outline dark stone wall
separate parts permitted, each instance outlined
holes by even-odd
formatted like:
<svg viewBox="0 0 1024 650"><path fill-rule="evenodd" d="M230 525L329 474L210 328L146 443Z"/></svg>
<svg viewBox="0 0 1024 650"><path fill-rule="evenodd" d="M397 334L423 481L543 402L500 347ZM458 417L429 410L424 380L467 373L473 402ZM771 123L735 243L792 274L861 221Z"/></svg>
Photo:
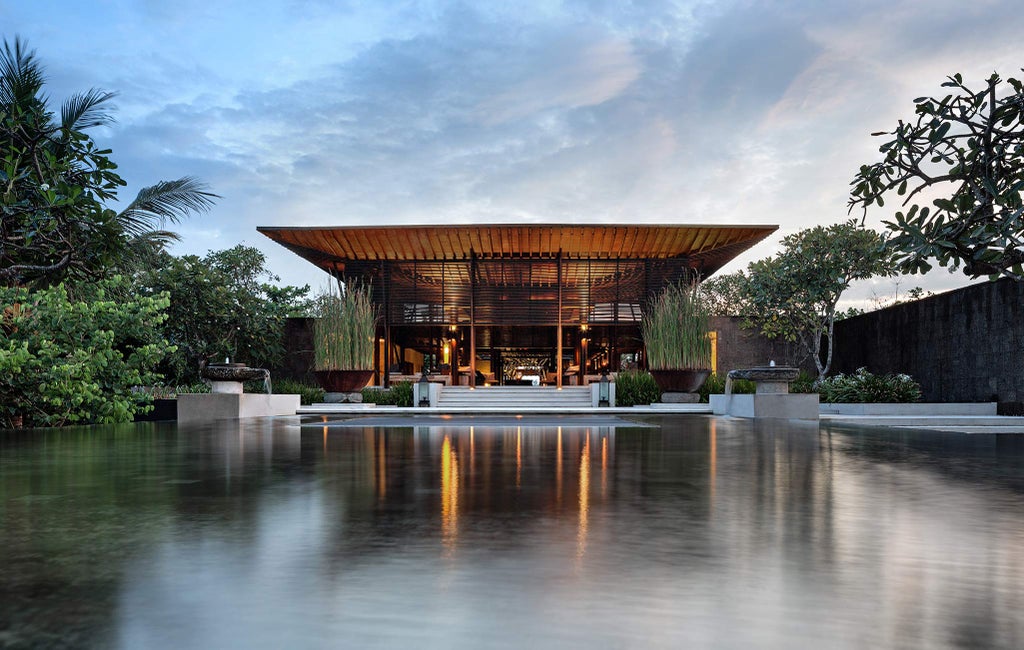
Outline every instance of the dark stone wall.
<svg viewBox="0 0 1024 650"><path fill-rule="evenodd" d="M742 317L725 317L719 316L712 319L711 327L717 334L717 368L719 374L724 374L730 370L768 365L772 359L780 366L787 365L800 367L816 376L813 361L809 360L801 364L801 355L798 346L778 339L774 340L766 338L755 328L746 329L741 327Z"/></svg>
<svg viewBox="0 0 1024 650"><path fill-rule="evenodd" d="M908 373L921 384L924 402L962 402L1001 401L1001 412L1007 412L1024 398L1024 284L1005 279L956 290L837 322L835 336L837 343L833 371L849 373L863 366L874 373Z"/></svg>
<svg viewBox="0 0 1024 650"><path fill-rule="evenodd" d="M313 349L313 318L288 318L285 325L284 338L285 356L280 369L274 374L274 378L287 378L314 384L316 383L312 374L314 358Z"/></svg>

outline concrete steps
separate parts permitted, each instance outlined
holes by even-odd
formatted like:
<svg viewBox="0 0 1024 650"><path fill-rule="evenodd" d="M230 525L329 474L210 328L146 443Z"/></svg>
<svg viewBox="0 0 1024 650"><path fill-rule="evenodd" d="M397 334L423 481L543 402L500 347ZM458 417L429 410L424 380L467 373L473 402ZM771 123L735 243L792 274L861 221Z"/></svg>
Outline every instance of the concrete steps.
<svg viewBox="0 0 1024 650"><path fill-rule="evenodd" d="M592 406L591 387L566 387L560 388L541 386L489 386L473 388L462 386L444 386L440 393L437 406L444 409L457 408L514 408L521 407L535 409L569 409L588 408Z"/></svg>

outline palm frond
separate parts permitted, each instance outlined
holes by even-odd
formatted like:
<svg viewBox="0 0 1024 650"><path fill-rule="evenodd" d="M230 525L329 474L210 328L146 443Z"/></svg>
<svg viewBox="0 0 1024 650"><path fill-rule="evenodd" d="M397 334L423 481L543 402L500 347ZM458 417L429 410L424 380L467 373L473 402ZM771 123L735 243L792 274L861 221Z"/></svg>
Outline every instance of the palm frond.
<svg viewBox="0 0 1024 650"><path fill-rule="evenodd" d="M208 191L208 186L194 177L185 177L171 181L162 181L154 185L141 189L136 197L117 217L124 233L131 239L153 230L167 222L177 223L183 218L194 212L206 212L212 207L219 196Z"/></svg>
<svg viewBox="0 0 1024 650"><path fill-rule="evenodd" d="M115 97L115 93L92 88L82 93L77 93L66 99L62 106L61 117L61 125L66 129L79 131L98 126L110 125L115 121L108 109L113 107L104 105Z"/></svg>
<svg viewBox="0 0 1024 650"><path fill-rule="evenodd" d="M0 105L27 109L38 102L45 104L45 99L40 93L45 81L44 70L36 57L35 50L26 50L26 43L16 36L12 46L5 38L2 53L0 53Z"/></svg>

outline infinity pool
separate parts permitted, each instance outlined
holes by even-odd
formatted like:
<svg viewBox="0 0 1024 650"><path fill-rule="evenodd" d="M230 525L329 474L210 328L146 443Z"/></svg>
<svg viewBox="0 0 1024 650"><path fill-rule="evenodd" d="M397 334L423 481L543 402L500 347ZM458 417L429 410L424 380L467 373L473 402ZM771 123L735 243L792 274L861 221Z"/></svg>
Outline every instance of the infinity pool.
<svg viewBox="0 0 1024 650"><path fill-rule="evenodd" d="M875 431L798 425L764 426L697 416L645 419L641 428L613 419L411 421L417 426L315 424L300 427L297 417L185 429L164 423L0 434L0 647L207 648L1024 648L1024 441L1021 437Z"/></svg>

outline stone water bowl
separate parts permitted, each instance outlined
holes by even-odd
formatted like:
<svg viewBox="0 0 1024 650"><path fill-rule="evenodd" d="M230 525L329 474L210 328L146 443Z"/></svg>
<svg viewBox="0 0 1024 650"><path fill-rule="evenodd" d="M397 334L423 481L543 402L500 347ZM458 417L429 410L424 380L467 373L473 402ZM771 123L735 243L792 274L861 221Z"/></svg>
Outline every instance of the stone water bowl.
<svg viewBox="0 0 1024 650"><path fill-rule="evenodd" d="M725 394L731 394L731 384L733 379L742 379L753 381L756 386L756 394L769 394L788 393L788 385L798 377L800 369L793 367L764 366L751 368L730 370L727 375Z"/></svg>
<svg viewBox="0 0 1024 650"><path fill-rule="evenodd" d="M201 377L212 382L211 391L217 393L242 393L242 384L247 381L258 379L264 380L267 392L270 393L269 376L269 371L261 368L252 368L240 363L213 363L205 366L200 372Z"/></svg>

